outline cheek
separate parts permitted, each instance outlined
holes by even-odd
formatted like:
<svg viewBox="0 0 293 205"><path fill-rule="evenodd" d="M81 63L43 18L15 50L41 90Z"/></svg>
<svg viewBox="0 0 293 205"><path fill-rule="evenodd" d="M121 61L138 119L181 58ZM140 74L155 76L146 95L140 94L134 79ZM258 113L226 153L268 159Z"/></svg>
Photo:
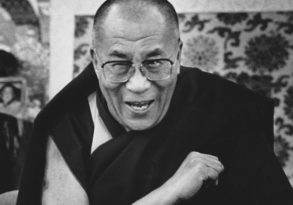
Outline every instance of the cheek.
<svg viewBox="0 0 293 205"><path fill-rule="evenodd" d="M101 81L100 81L99 85L102 93L107 103L108 107L111 111L112 108L110 107L115 107L119 106L119 102L120 103L122 98L121 93L121 85L117 84L109 83Z"/></svg>
<svg viewBox="0 0 293 205"><path fill-rule="evenodd" d="M11 98L13 96L9 93L4 93L4 96L7 100L7 98Z"/></svg>
<svg viewBox="0 0 293 205"><path fill-rule="evenodd" d="M156 83L156 85L158 92L158 98L162 101L168 101L168 99L170 99L173 93L176 83L176 79L172 79L174 80L164 81Z"/></svg>

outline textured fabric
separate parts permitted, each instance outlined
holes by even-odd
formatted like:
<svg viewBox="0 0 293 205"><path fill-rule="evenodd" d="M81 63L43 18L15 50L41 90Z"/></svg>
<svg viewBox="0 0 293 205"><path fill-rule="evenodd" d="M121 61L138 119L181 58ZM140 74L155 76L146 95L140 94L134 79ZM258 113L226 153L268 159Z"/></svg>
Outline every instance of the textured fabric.
<svg viewBox="0 0 293 205"><path fill-rule="evenodd" d="M1 166L0 173L0 194L4 192L10 191L14 189L16 189L17 185L18 179L17 175L19 172L16 156L18 147L15 146L15 141L19 141L18 134L18 126L17 119L13 116L2 113L0 113L0 162Z"/></svg>
<svg viewBox="0 0 293 205"><path fill-rule="evenodd" d="M169 110L163 120L155 127L147 130L126 132L112 117L101 94L92 66L90 65L78 78L74 80L44 109L35 122L35 130L27 163L24 169L18 200L18 204L39 204L44 166L44 154L46 146L46 139L48 135L52 137L68 165L88 194L91 204L129 204L140 198L159 186L172 176L190 151L196 151L218 156L225 167L225 171L220 177L218 186L205 186L190 200L181 203L184 204L292 204L292 191L288 181L274 155L272 148L272 120L273 106L271 101L261 97L235 84L195 69L182 68L176 86ZM87 98L95 89L97 93L97 105L103 120L113 138L96 149L91 156L90 151L93 132L93 125Z"/></svg>
<svg viewBox="0 0 293 205"><path fill-rule="evenodd" d="M112 137L105 125L103 121L100 116L97 104L97 97L96 93L92 93L88 98L91 114L94 126L94 129L92 142L91 147L91 153L93 153L97 147L111 139Z"/></svg>

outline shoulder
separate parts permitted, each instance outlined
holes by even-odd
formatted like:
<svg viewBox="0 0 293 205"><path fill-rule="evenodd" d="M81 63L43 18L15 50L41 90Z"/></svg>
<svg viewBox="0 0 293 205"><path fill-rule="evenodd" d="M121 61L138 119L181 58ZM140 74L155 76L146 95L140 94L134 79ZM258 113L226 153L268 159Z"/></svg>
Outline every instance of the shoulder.
<svg viewBox="0 0 293 205"><path fill-rule="evenodd" d="M200 115L202 127L206 128L207 132L213 132L217 130L226 135L232 135L236 133L245 133L250 136L257 134L260 135L266 135L264 138L268 139L271 145L273 140L273 121L274 105L273 100L259 95L252 91L242 86L212 74L200 71L199 69L189 68L183 68L179 78L178 76L178 84L182 92L185 92L184 101L188 101L187 105L190 113L196 113L189 116L195 118ZM213 127L213 129L209 129L209 127Z"/></svg>
<svg viewBox="0 0 293 205"><path fill-rule="evenodd" d="M77 112L81 106L84 106L87 101L87 97L96 90L97 84L98 86L98 81L92 66L91 63L82 73L70 82L58 93L49 102L41 111L36 118L34 122L35 126L40 128L44 131L53 128L69 114L73 112Z"/></svg>
<svg viewBox="0 0 293 205"><path fill-rule="evenodd" d="M205 107L212 106L224 106L227 108L241 107L245 108L262 107L268 107L271 109L273 106L273 100L269 98L262 96L243 86L235 83L231 81L227 80L222 77L202 71L196 68L182 67L179 79L180 83L187 89L193 92L188 94L193 96L191 101L202 101Z"/></svg>

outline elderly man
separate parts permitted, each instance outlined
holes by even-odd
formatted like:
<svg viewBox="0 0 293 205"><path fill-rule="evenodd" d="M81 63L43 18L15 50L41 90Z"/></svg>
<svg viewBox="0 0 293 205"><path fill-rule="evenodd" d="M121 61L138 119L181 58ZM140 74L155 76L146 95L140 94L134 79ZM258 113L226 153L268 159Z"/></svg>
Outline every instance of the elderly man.
<svg viewBox="0 0 293 205"><path fill-rule="evenodd" d="M66 87L48 104L35 121L35 128L19 192L18 204L149 204L287 204L292 204L292 190L280 166L277 162L272 149L272 121L273 107L272 102L232 83L193 68L180 67L180 58L182 46L180 39L176 13L172 5L164 0L108 0L98 10L94 18L92 64Z"/></svg>

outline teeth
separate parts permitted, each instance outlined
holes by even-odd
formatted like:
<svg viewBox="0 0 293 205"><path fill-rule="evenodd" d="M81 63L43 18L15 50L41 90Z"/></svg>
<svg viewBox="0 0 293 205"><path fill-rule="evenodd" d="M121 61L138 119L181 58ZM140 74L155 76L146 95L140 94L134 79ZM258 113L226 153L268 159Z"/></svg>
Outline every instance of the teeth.
<svg viewBox="0 0 293 205"><path fill-rule="evenodd" d="M148 109L148 108L152 103L152 101L148 102L129 102L125 103L127 104L134 110L139 111L143 111L147 109Z"/></svg>
<svg viewBox="0 0 293 205"><path fill-rule="evenodd" d="M148 108L148 105L131 105L132 108L136 110L144 110Z"/></svg>

